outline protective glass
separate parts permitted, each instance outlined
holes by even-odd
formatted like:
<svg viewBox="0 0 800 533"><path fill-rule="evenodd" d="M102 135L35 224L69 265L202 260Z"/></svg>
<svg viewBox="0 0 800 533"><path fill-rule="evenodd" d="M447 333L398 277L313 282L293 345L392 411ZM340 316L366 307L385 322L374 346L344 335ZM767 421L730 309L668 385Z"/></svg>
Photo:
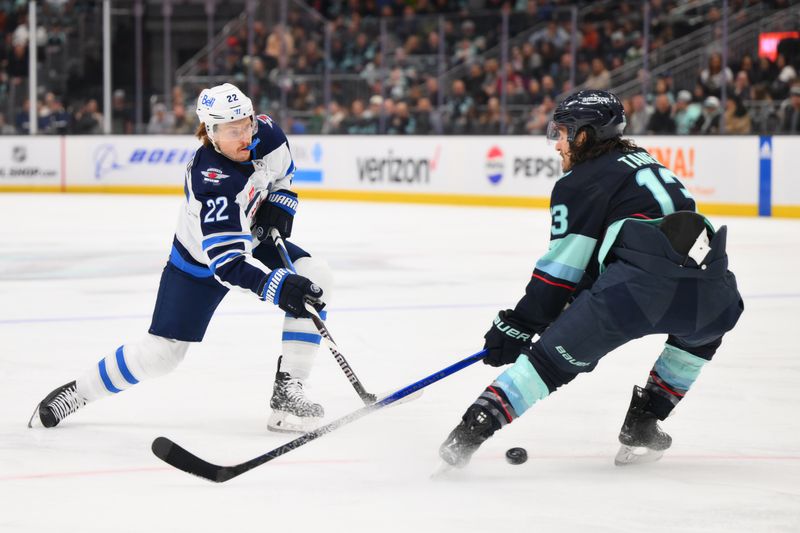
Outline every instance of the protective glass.
<svg viewBox="0 0 800 533"><path fill-rule="evenodd" d="M257 130L257 124L251 117L250 124L243 124L235 125L232 123L221 124L215 126L214 131L215 138L219 140L232 141L241 139L250 140Z"/></svg>

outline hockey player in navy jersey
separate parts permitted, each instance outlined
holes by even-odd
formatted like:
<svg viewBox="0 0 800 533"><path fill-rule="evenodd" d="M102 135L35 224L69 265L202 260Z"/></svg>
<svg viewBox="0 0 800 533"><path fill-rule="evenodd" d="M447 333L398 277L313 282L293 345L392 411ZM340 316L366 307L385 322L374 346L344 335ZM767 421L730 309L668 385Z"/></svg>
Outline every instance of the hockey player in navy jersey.
<svg viewBox="0 0 800 533"><path fill-rule="evenodd" d="M118 393L146 379L160 376L174 369L182 361L191 342L201 342L217 306L231 288L249 292L286 312L283 328L282 349L270 404L272 411L267 428L277 431L306 431L314 427L324 415L323 407L307 398L302 384L308 377L321 339L304 304L311 302L324 318L323 304L329 300L332 280L328 265L287 240L286 245L298 274L285 270L272 240L259 241L272 226L285 238L290 237L298 200L291 188L295 167L284 132L267 115L255 115L250 99L234 85L226 84L203 90L197 101L197 113L201 123L196 134L203 144L187 167L184 185L185 196L168 261L162 275L149 332L136 342L125 343L75 380L54 390L37 407L29 423L51 428L88 403Z"/></svg>
<svg viewBox="0 0 800 533"><path fill-rule="evenodd" d="M461 421L440 447L440 456L449 466L464 467L484 440L581 373L592 371L604 355L631 340L650 334L667 334L666 343L643 387L636 386L619 435L621 446L615 461L618 465L656 461L671 444L671 437L658 426L682 399L721 344L722 335L734 327L744 307L733 275L727 268L726 226L715 230L707 219L696 212L694 200L673 173L645 151L621 136L626 123L623 108L615 95L604 91L580 91L559 103L547 133L562 158L563 176L555 183L550 204L552 219L549 251L537 261L524 295L514 308L499 312L485 337L486 363L495 366L511 364L466 411Z"/></svg>

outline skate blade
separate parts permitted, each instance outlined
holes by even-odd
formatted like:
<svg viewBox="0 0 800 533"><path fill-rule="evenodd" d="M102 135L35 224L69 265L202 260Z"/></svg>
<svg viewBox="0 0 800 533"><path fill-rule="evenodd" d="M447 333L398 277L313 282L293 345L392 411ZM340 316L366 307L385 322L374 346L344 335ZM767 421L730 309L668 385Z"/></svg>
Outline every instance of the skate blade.
<svg viewBox="0 0 800 533"><path fill-rule="evenodd" d="M273 410L272 414L267 424L267 430L280 433L307 433L319 427L322 421L322 417L300 417L284 411Z"/></svg>
<svg viewBox="0 0 800 533"><path fill-rule="evenodd" d="M664 454L664 450L655 450L645 447L641 447L621 445L614 461L616 466L625 466L627 465L651 463L660 460Z"/></svg>
<svg viewBox="0 0 800 533"><path fill-rule="evenodd" d="M44 428L44 427L39 416L39 406L38 403L27 425L28 428Z"/></svg>

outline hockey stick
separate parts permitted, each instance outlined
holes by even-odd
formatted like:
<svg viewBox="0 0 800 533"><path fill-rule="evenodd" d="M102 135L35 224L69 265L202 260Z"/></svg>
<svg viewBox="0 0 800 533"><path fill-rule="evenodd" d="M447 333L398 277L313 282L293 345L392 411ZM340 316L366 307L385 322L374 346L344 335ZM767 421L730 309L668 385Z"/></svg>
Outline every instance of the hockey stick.
<svg viewBox="0 0 800 533"><path fill-rule="evenodd" d="M334 340L315 308L306 302L306 308L310 314L312 320L320 334L327 342L326 343L337 362L347 378L363 402L367 405L377 402L377 395L367 392L363 385L338 348ZM285 267L296 274L296 270L279 232L274 228L270 228L268 234L273 241Z"/></svg>
<svg viewBox="0 0 800 533"><path fill-rule="evenodd" d="M330 423L305 434L269 452L241 464L230 466L219 466L205 461L165 437L157 437L153 442L151 448L154 454L160 459L174 467L190 474L218 483L227 481L302 446L307 443L393 403L446 377L480 360L487 354L483 350L426 377L382 399L376 403L364 406Z"/></svg>

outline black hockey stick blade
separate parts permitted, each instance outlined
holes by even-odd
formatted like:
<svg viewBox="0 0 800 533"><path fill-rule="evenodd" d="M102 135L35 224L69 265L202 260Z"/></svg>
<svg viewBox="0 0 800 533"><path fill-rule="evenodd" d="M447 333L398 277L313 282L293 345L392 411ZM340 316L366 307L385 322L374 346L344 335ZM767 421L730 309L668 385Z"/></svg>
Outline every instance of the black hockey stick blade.
<svg viewBox="0 0 800 533"><path fill-rule="evenodd" d="M168 464L187 473L218 483L222 483L291 451L334 430L395 402L480 360L486 355L486 351L482 350L416 382L382 399L376 403L367 405L313 431L306 433L287 443L269 452L241 464L230 466L221 466L210 463L196 456L166 437L157 437L153 442L151 448L156 456Z"/></svg>
<svg viewBox="0 0 800 533"><path fill-rule="evenodd" d="M223 482L233 476L227 477L227 469L221 466L206 462L167 438L163 437L157 437L153 442L151 446L152 452L159 458L170 465L183 471L214 482Z"/></svg>

